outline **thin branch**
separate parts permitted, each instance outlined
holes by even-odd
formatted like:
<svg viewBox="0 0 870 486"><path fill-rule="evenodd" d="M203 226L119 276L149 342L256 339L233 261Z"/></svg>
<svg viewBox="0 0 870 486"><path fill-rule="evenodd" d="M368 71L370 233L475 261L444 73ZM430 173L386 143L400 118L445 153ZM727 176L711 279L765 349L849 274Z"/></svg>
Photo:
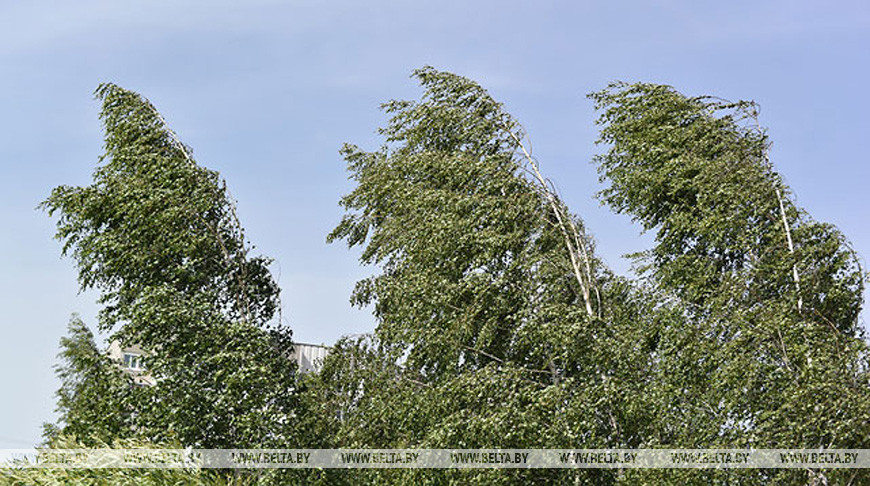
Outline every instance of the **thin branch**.
<svg viewBox="0 0 870 486"><path fill-rule="evenodd" d="M482 355L491 359L501 364L507 364L504 360L482 350L475 348L463 344L459 344L462 348ZM532 369L524 367L520 367L521 370L526 371L532 373L545 374L550 375L552 370L544 370Z"/></svg>
<svg viewBox="0 0 870 486"><path fill-rule="evenodd" d="M412 383L426 388L430 388L431 386L430 384L411 378L400 374L401 378Z"/></svg>
<svg viewBox="0 0 870 486"><path fill-rule="evenodd" d="M777 333L783 354L783 361L785 365L789 372L794 373L794 372L790 364L790 360L789 360L784 340L782 335L779 329L777 329Z"/></svg>
<svg viewBox="0 0 870 486"><path fill-rule="evenodd" d="M835 333L840 334L841 334L840 330L836 328L832 321L831 321L817 310L818 309L812 308L813 312L823 320Z"/></svg>
<svg viewBox="0 0 870 486"><path fill-rule="evenodd" d="M501 359L489 353L469 346L462 344L461 347L467 350L475 352L493 360L501 364L505 364L504 360Z"/></svg>
<svg viewBox="0 0 870 486"><path fill-rule="evenodd" d="M593 285L590 259L584 244L585 238L577 228L569 214L564 213L558 197L548 180L542 175L536 162L518 136L508 129L507 131L521 150L536 180L545 194L563 236L570 258L573 273L580 287L583 296L587 314L591 317L595 314L592 308L590 289ZM578 260L583 259L583 264ZM585 265L585 276L583 270Z"/></svg>
<svg viewBox="0 0 870 486"><path fill-rule="evenodd" d="M774 180L774 189L778 202L788 249L793 258L795 254L790 225L787 216L782 192L778 184ZM802 312L802 300L800 278L797 268L797 262L792 262L792 275L796 290L797 298L796 306L799 314ZM770 173L774 173L772 165L769 158L769 147L765 144L762 150L763 163ZM758 116L758 110L753 102L752 111L748 114L755 122L756 129L761 137L763 135Z"/></svg>

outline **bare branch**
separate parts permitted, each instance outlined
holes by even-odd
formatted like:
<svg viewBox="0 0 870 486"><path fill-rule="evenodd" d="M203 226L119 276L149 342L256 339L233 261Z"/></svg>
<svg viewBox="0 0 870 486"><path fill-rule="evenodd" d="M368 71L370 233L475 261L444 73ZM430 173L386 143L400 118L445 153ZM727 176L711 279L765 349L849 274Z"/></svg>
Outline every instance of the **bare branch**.
<svg viewBox="0 0 870 486"><path fill-rule="evenodd" d="M790 226L787 216L782 192L778 184L774 183L774 189L779 205L781 217L788 249L793 258L795 253ZM797 297L796 306L799 314L802 312L802 302L800 278L797 268L796 260L792 265L792 275L796 290ZM753 120L759 135L763 135L758 118L758 110L753 102L752 109L749 115ZM773 174L773 168L769 158L769 147L765 145L762 150L763 163L768 170Z"/></svg>
<svg viewBox="0 0 870 486"><path fill-rule="evenodd" d="M550 181L541 174L537 163L518 136L508 129L507 131L517 144L531 169L531 173L543 192L557 221L568 251L573 273L580 287L587 313L591 318L595 313L592 308L591 297L591 290L594 286L590 258L585 246L585 236L575 225L570 215L565 210ZM595 289L599 302L599 316L601 311L600 306L600 293Z"/></svg>

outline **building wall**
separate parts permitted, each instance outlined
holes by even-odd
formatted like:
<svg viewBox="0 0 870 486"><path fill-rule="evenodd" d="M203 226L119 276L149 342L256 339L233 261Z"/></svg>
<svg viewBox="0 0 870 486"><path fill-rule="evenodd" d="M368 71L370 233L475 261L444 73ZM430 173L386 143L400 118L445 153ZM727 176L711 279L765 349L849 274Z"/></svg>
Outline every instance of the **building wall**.
<svg viewBox="0 0 870 486"><path fill-rule="evenodd" d="M137 385L154 385L154 378L147 372L147 365L136 369L128 367L125 363L124 356L128 354L137 356L141 359L147 359L147 354L137 345L122 348L118 341L114 340L110 342L108 349L108 354L110 358L117 362L120 368L129 374Z"/></svg>
<svg viewBox="0 0 870 486"><path fill-rule="evenodd" d="M324 360L329 352L329 348L325 346L301 343L294 343L294 355L300 373L317 372L321 369Z"/></svg>
<svg viewBox="0 0 870 486"><path fill-rule="evenodd" d="M147 360L147 354L138 346L121 347L120 342L112 340L108 348L108 353L111 358L118 363L119 367L132 376L135 383L141 385L154 385L154 379L147 371L147 366L140 369L134 369L126 366L124 358L125 354L137 355ZM295 343L293 353L300 373L318 372L329 352L329 348L325 346L302 343Z"/></svg>

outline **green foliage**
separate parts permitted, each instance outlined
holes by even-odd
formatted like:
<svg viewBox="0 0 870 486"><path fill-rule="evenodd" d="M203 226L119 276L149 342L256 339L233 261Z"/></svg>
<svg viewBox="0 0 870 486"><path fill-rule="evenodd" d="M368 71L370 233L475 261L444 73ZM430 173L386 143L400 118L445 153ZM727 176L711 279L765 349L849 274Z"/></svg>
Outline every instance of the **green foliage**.
<svg viewBox="0 0 870 486"><path fill-rule="evenodd" d="M844 237L831 226L814 222L791 202L787 189L767 159L767 135L758 127L755 104L685 97L665 86L616 84L592 96L601 112L602 140L611 150L595 159L608 186L600 195L615 211L629 213L648 230L656 230L656 246L643 256L644 279L632 282L614 276L596 259L580 218L569 214L524 147L521 127L477 83L426 67L414 73L426 90L420 101L393 101L383 106L391 116L382 149L371 153L351 145L342 149L356 188L340 201L349 212L328 238L363 247L362 263L378 265L380 272L358 284L351 301L374 306L378 324L374 338L340 343L320 374L308 383L312 416L321 416L319 436L330 446L387 447L859 447L866 443L869 406L866 345L857 326L864 277ZM347 472L352 481L512 482L520 478L586 482L726 482L806 480L808 472L722 471L446 472Z"/></svg>
<svg viewBox="0 0 870 486"><path fill-rule="evenodd" d="M858 324L865 277L847 240L831 225L815 222L789 198L789 191L768 160L768 139L757 123L757 107L751 102L731 103L708 97L687 98L668 86L618 83L591 95L601 113L601 141L610 149L596 159L603 180L610 184L599 196L616 211L628 213L647 229L656 231L656 246L642 258L647 274L660 293L671 296L688 317L680 327L661 329L673 346L661 349L659 376L650 386L662 398L658 434L649 442L680 447L752 447L765 448L866 447L870 431L870 385L867 344Z"/></svg>
<svg viewBox="0 0 870 486"><path fill-rule="evenodd" d="M49 486L100 485L111 486L123 484L134 484L144 486L185 485L216 486L245 486L269 482L273 473L235 474L231 471L192 469L70 469L26 468L22 462L14 462L0 467L0 484L11 486L27 486L34 485ZM118 439L111 441L106 441L95 439L85 442L78 441L68 436L61 435L54 438L53 448L65 449L102 448L127 449L181 449L180 443L167 443L157 445L132 439Z"/></svg>
<svg viewBox="0 0 870 486"><path fill-rule="evenodd" d="M385 146L373 153L348 145L342 151L357 187L340 201L348 212L328 240L344 239L350 246L363 246L362 263L379 265L380 273L359 283L351 300L359 305L374 304L378 325L373 340L341 343L331 354L321 374L310 384L323 423L332 423L334 443L365 447L611 447L637 445L648 418L642 386L651 365L651 336L657 324L657 307L622 279L614 277L594 255L594 242L584 234L582 221L568 211L546 181L539 179L536 162L525 151L520 126L476 82L426 67L414 73L426 91L420 101L394 101L383 105L392 118L384 130ZM575 472L409 472L400 473L359 473L373 482L430 479L482 482L572 478ZM614 476L610 471L586 471L577 476L598 482ZM594 313L587 310L585 291L591 286L595 293ZM575 262L586 268L576 279Z"/></svg>
<svg viewBox="0 0 870 486"><path fill-rule="evenodd" d="M104 84L95 93L102 102L101 118L105 128L105 153L89 187L57 187L42 205L51 214L58 214L57 238L64 242L63 253L72 255L79 269L79 281L83 289L94 288L101 292L100 328L125 344L138 343L148 354L149 373L156 379L156 386L133 389L125 407L132 408L136 434L152 441L178 440L186 445L207 447L285 444L291 435L295 407L294 362L286 356L292 351L289 329L271 322L279 306L278 288L267 268L270 259L252 255L226 187L216 172L200 167L148 100L114 85Z"/></svg>
<svg viewBox="0 0 870 486"><path fill-rule="evenodd" d="M97 443L131 436L133 432L131 410L128 402L132 398L130 391L132 383L129 377L122 372L114 362L97 348L93 335L78 316L74 314L68 326L69 336L61 339L61 352L59 356L64 364L56 367L57 374L62 384L57 393L57 411L59 416L56 424L46 424L44 434L46 440L50 445L61 436L80 437L83 446L93 446Z"/></svg>
<svg viewBox="0 0 870 486"><path fill-rule="evenodd" d="M608 149L595 159L606 187L599 195L615 212L626 213L656 235L656 245L639 257L642 277L633 281L613 275L595 255L595 243L539 170L518 123L474 81L427 67L414 72L425 92L419 101L392 101L382 106L390 116L380 149L370 152L349 144L341 150L356 187L340 200L346 214L327 239L362 248L361 262L379 270L358 283L350 300L359 306L372 305L378 323L374 335L340 340L319 373L298 379L283 351L290 350L289 330L268 326L278 307L278 292L264 257L252 257L225 186L215 172L199 167L147 100L109 84L98 89L106 131L106 154L91 187L55 189L44 207L59 214L58 236L78 263L82 288L99 288L104 307L99 328L149 349L157 387L125 388L100 358L84 326L71 327L59 403L64 431L77 434L93 419L99 441L134 435L155 442L175 441L203 447L305 446L319 448L697 448L865 448L870 432L870 354L858 323L865 277L845 237L833 226L815 221L792 201L789 190L768 159L768 141L753 103L684 96L667 86L617 83L591 96L601 114L601 141ZM334 484L573 482L577 484L752 484L760 482L861 481L867 476L847 471L681 470L327 470L277 473L261 480ZM98 409L123 412L103 418L82 406L84 399L104 394Z"/></svg>
<svg viewBox="0 0 870 486"><path fill-rule="evenodd" d="M596 158L603 181L611 183L599 196L617 212L630 214L647 229L656 229L656 244L647 259L657 279L670 291L676 292L686 302L709 310L729 308L748 310L773 300L802 300L800 312L813 318L823 315L849 336L858 332L857 318L862 302L863 276L851 249L835 227L814 222L788 198L788 190L767 159L768 143L766 134L757 124L757 107L751 102L731 103L708 97L687 98L667 86L617 83L591 96L601 113L601 143L611 145L608 152ZM801 286L790 273L795 266Z"/></svg>
<svg viewBox="0 0 870 486"><path fill-rule="evenodd" d="M108 330L125 318L126 308L142 299L142 291L151 288L165 288L181 295L207 294L229 318L257 323L268 321L278 308L278 291L266 267L270 260L262 257L248 258L249 251L225 185L216 172L198 166L189 155L190 149L179 143L154 107L139 95L111 84L103 84L95 93L103 104L100 116L106 130L104 164L95 171L93 184L86 187L59 186L43 204L50 214L59 214L57 238L64 242L64 254L71 252L79 268L79 280L83 289L95 287L102 291L101 301L107 304L100 323L101 329Z"/></svg>
<svg viewBox="0 0 870 486"><path fill-rule="evenodd" d="M349 211L328 240L345 239L350 246L363 245L362 263L379 265L383 272L358 284L352 300L361 305L375 303L379 339L408 351L408 365L431 377L482 368L493 362L516 361L535 370L547 369L553 360L562 358L563 350L545 349L549 344L538 338L553 326L554 317L575 314L579 292L566 271L568 258L547 200L533 183L523 176L523 162L517 155L518 126L484 90L469 80L426 67L415 74L426 89L422 102L394 101L383 106L393 116L387 128L381 130L388 142L381 151L370 153L350 145L342 149L357 187L341 201ZM574 334L589 317L573 315L577 328L559 331ZM607 278L597 260L592 262L599 279Z"/></svg>

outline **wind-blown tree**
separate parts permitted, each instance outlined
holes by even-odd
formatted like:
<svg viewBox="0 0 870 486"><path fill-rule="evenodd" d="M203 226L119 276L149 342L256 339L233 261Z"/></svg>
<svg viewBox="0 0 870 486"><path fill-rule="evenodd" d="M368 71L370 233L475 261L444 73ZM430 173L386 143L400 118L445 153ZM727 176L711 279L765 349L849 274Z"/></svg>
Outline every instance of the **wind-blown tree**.
<svg viewBox="0 0 870 486"><path fill-rule="evenodd" d="M642 257L643 279L631 282L612 275L599 260L579 218L570 214L527 149L522 129L477 83L427 67L414 73L426 90L420 101L395 101L383 105L390 117L382 149L370 153L349 144L342 150L357 187L340 202L349 211L328 239L363 247L361 262L380 266L380 272L358 283L351 301L373 305L378 324L372 342L339 345L310 389L330 431L320 436L353 446L512 447L861 447L866 440L869 408L866 346L857 324L864 277L844 237L834 227L816 222L798 208L768 159L768 143L752 103L729 103L711 98L687 98L664 86L617 84L592 96L602 114L602 140L611 150L596 159L607 187L600 197L618 212L626 212L657 233L657 245ZM713 481L822 478L818 472L703 471L667 474L676 480ZM574 479L597 482L617 480L657 482L666 478L653 471L594 472ZM516 472L437 473L443 478L515 481ZM429 474L414 472L363 472L366 479L386 482ZM549 471L538 476L563 480L572 475ZM811 420L820 409L836 411Z"/></svg>
<svg viewBox="0 0 870 486"><path fill-rule="evenodd" d="M236 215L235 206L218 174L199 165L147 99L112 84L103 84L95 92L102 104L101 118L105 129L105 153L89 187L57 186L42 206L52 215L58 215L57 238L63 241L63 252L72 256L78 267L81 289L99 289L102 307L98 328L124 344L139 344L148 354L147 363L157 385L134 389L130 428L145 439L156 441L175 440L192 447L239 447L273 444L286 445L291 438L295 412L294 367L289 329L273 320L279 308L279 290L268 269L269 258L254 256Z"/></svg>
<svg viewBox="0 0 870 486"><path fill-rule="evenodd" d="M870 436L870 381L867 346L858 320L866 277L845 237L832 225L816 222L793 202L789 190L768 160L769 139L758 123L758 107L752 102L733 103L710 97L686 97L665 85L616 83L591 96L600 112L601 142L610 148L596 160L603 180L610 184L599 196L617 212L629 214L647 230L655 230L656 246L640 258L656 288L679 303L687 317L684 328L661 330L671 346L660 350L660 378L654 385L665 400L659 403L660 428L648 442L684 447L817 448L821 447L864 448Z"/></svg>
<svg viewBox="0 0 870 486"><path fill-rule="evenodd" d="M580 219L568 211L528 150L521 127L481 86L461 76L426 68L414 72L425 91L420 101L393 101L383 106L392 119L382 131L386 144L373 153L348 144L342 151L356 186L341 202L348 212L327 240L345 239L349 246L363 246L361 262L378 266L381 272L358 283L351 301L361 305L373 304L378 322L374 346L363 353L370 361L402 359L396 367L370 366L360 372L360 353L335 351L327 360L320 386L340 388L332 415L342 408L341 429L332 437L348 437L358 446L495 447L599 447L636 445L645 423L642 387L651 362L648 338L660 317L644 294L610 273L594 254L594 246ZM526 472L477 472L484 480L512 480ZM572 473L537 471L531 476L555 479ZM610 471L582 473L598 480L613 476ZM327 380L330 370L353 370ZM371 388L367 383L394 383ZM378 348L391 350L379 358Z"/></svg>
<svg viewBox="0 0 870 486"><path fill-rule="evenodd" d="M79 437L81 446L92 446L119 438L126 438L133 435L130 404L132 380L104 353L99 350L92 333L78 316L74 314L68 325L69 336L61 338L60 364L55 368L62 385L57 392L57 422L45 425L44 437L50 445L62 436Z"/></svg>

